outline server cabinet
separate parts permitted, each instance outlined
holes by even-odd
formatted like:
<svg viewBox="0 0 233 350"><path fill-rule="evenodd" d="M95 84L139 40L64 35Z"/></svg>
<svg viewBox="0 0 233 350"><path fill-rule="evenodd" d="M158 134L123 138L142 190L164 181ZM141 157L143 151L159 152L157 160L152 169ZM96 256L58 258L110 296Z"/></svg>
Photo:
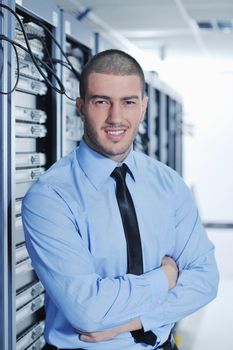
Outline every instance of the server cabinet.
<svg viewBox="0 0 233 350"><path fill-rule="evenodd" d="M167 105L166 109L167 115L167 122L168 144L167 142L168 155L167 164L178 172L182 176L182 105L178 99L174 96L168 95L167 98Z"/></svg>
<svg viewBox="0 0 233 350"><path fill-rule="evenodd" d="M157 160L158 159L159 159L160 150L159 145L160 145L159 141L160 129L160 122L159 124L160 118L159 120L160 114L160 110L161 106L160 101L161 103L160 95L160 91L156 88L157 89L153 89L154 93L153 98L154 96L155 106L155 150L153 154Z"/></svg>
<svg viewBox="0 0 233 350"><path fill-rule="evenodd" d="M17 5L12 1L1 1L0 5L8 5L13 12L1 7L2 15L0 20L1 30L4 36L15 43L17 56L13 47L6 43L6 39L1 41L1 75L0 84L1 92L6 91L10 92L18 79L17 87L15 91L6 95L0 93L1 123L1 167L0 184L2 193L1 200L1 271L1 325L1 348L5 350L42 349L45 343L43 338L44 320L44 289L37 277L26 249L21 216L21 210L22 198L30 187L59 156L61 152L59 131L60 123L60 96L54 89L57 85L52 69L42 63L56 58L57 53L51 34L58 37L58 30L52 19L45 20L46 16L42 13L35 13L27 8ZM32 58L34 57L43 74L39 73ZM33 55L31 55L26 43L25 35L26 35ZM52 7L55 14L56 8L48 1L47 8ZM51 84L46 83L45 78L49 79ZM14 12L19 16L19 20L14 16ZM37 2L29 2L31 6Z"/></svg>
<svg viewBox="0 0 233 350"><path fill-rule="evenodd" d="M159 106L159 114L158 121L159 125L158 130L158 159L162 162L166 164L168 164L168 136L167 115L167 96L164 92L164 91L160 90L160 94L159 101L160 101Z"/></svg>
<svg viewBox="0 0 233 350"><path fill-rule="evenodd" d="M177 172L181 175L182 175L183 171L183 139L182 124L183 126L182 116L183 112L182 105L181 101L177 100L176 103L176 132L175 147L176 151L175 158L175 168Z"/></svg>
<svg viewBox="0 0 233 350"><path fill-rule="evenodd" d="M166 98L166 114L167 120L168 140L167 139L168 156L167 163L173 168L175 169L176 161L176 101L172 98L168 96Z"/></svg>
<svg viewBox="0 0 233 350"><path fill-rule="evenodd" d="M139 151L144 153L148 155L149 153L149 140L150 142L149 134L149 130L150 112L149 108L147 108L144 119L139 125L139 129L136 137L134 143L134 149L137 151ZM148 96L149 94L149 85L147 82L145 85L145 95Z"/></svg>
<svg viewBox="0 0 233 350"><path fill-rule="evenodd" d="M157 159L176 170L182 176L182 102L180 97L168 86L153 76L150 89L154 92L150 94L149 108L151 109L150 104L154 105L150 118L152 120L150 123L151 127L149 147L150 151L149 155Z"/></svg>
<svg viewBox="0 0 233 350"><path fill-rule="evenodd" d="M2 92L7 92L9 87L7 83L10 72L10 58L9 54L11 53L10 47L6 41L0 40L0 92L1 90L0 99L0 325L1 323L0 332L0 349L8 349L8 319L11 312L11 298L8 297L8 291L11 281L9 277L8 270L9 266L11 269L11 253L7 251L10 243L10 238L8 234L8 210L10 202L10 190L8 187L8 172L7 172L10 156L10 148L8 147L8 143L10 136L7 132L9 128L9 120L5 117L8 113L8 108L9 108L7 95L3 95ZM9 35L9 23L7 14L0 8L0 35ZM5 52L8 54L3 54Z"/></svg>
<svg viewBox="0 0 233 350"><path fill-rule="evenodd" d="M70 15L61 11L61 35L63 48L69 60L72 64L75 70L74 72L66 68L66 66L62 65L62 75L66 91L66 95L62 96L62 155L66 155L78 146L83 134L83 124L76 107L76 99L79 95L79 76L84 66L91 56L92 52L90 47L93 35L89 28L80 25L80 22ZM62 29L65 28L65 31Z"/></svg>
<svg viewBox="0 0 233 350"><path fill-rule="evenodd" d="M156 91L151 84L149 84L148 91L148 140L149 138L148 146L148 155L152 157L153 158L158 158L156 154L158 146L157 128L158 126L158 106L156 98Z"/></svg>

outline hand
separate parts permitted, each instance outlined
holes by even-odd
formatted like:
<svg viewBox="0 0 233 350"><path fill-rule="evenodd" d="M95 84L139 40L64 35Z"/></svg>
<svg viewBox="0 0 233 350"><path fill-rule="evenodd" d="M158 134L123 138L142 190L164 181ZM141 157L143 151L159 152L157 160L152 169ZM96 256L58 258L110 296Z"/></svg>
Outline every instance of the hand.
<svg viewBox="0 0 233 350"><path fill-rule="evenodd" d="M109 340L115 337L122 332L120 331L121 326L115 328L99 332L89 332L91 333L86 332L82 332L76 329L75 331L80 335L80 340L84 342L94 343L104 341Z"/></svg>
<svg viewBox="0 0 233 350"><path fill-rule="evenodd" d="M128 323L114 328L99 332L83 332L77 329L74 330L80 335L80 340L86 342L99 342L109 340L113 338L122 333L137 330L142 328L141 320L137 319L139 320L133 320Z"/></svg>
<svg viewBox="0 0 233 350"><path fill-rule="evenodd" d="M164 256L162 260L162 262L161 267L164 273L165 273L168 280L169 289L171 289L175 286L178 276L179 271L176 263L173 258L172 258L168 256Z"/></svg>

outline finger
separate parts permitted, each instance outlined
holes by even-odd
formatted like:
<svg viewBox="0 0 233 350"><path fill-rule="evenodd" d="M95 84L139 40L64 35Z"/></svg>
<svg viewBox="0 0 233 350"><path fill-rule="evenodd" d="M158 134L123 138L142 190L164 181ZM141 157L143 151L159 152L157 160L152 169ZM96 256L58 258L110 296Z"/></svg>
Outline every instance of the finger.
<svg viewBox="0 0 233 350"><path fill-rule="evenodd" d="M79 338L81 339L79 340L86 342L90 342L90 337L86 335L82 334L81 334Z"/></svg>
<svg viewBox="0 0 233 350"><path fill-rule="evenodd" d="M83 334L80 335L80 340L84 342L88 342L90 343L97 342L97 338L96 340L95 337Z"/></svg>
<svg viewBox="0 0 233 350"><path fill-rule="evenodd" d="M84 332L78 329L74 329L74 331L80 335L85 335L91 337L95 335L95 333L88 332Z"/></svg>

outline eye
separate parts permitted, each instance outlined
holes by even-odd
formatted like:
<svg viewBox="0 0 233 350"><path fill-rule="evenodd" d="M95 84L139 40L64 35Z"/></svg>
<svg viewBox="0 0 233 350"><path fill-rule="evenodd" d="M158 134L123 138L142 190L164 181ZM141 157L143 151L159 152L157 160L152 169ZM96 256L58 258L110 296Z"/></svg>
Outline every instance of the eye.
<svg viewBox="0 0 233 350"><path fill-rule="evenodd" d="M136 101L134 100L126 100L124 101L125 105L129 106L137 104L136 103Z"/></svg>
<svg viewBox="0 0 233 350"><path fill-rule="evenodd" d="M109 103L109 101L107 100L102 99L98 99L93 102L97 105L108 105Z"/></svg>

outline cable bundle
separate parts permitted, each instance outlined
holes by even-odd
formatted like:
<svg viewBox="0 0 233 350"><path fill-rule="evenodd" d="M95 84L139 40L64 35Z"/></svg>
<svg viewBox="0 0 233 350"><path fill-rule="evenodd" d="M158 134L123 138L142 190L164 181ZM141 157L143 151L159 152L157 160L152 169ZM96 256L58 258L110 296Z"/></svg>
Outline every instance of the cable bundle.
<svg viewBox="0 0 233 350"><path fill-rule="evenodd" d="M0 35L0 40L9 42L12 46L14 50L16 58L16 81L13 88L7 92L0 92L0 94L10 94L16 90L19 80L20 73L19 54L17 48L24 52L28 55L38 71L46 83L53 89L58 93L66 95L66 97L72 100L76 100L70 97L66 94L66 90L62 82L56 73L54 65L58 63L64 66L72 72L79 81L80 77L80 73L75 69L66 53L64 51L61 46L53 35L51 31L40 21L34 18L26 21L22 21L17 13L8 6L0 3L0 7L5 9L9 11L16 19L17 23L23 34L23 37L25 41L26 47L25 47L18 42L9 38L4 35ZM27 34L24 28L24 24L31 21L34 23L39 25L49 36L61 52L66 61L55 59L51 57L47 48L45 40L41 37L32 33ZM39 40L42 44L47 62L43 60L33 53L30 44L30 40L35 40L33 39ZM55 79L59 87L55 86L51 80L47 76L44 70L45 68Z"/></svg>

